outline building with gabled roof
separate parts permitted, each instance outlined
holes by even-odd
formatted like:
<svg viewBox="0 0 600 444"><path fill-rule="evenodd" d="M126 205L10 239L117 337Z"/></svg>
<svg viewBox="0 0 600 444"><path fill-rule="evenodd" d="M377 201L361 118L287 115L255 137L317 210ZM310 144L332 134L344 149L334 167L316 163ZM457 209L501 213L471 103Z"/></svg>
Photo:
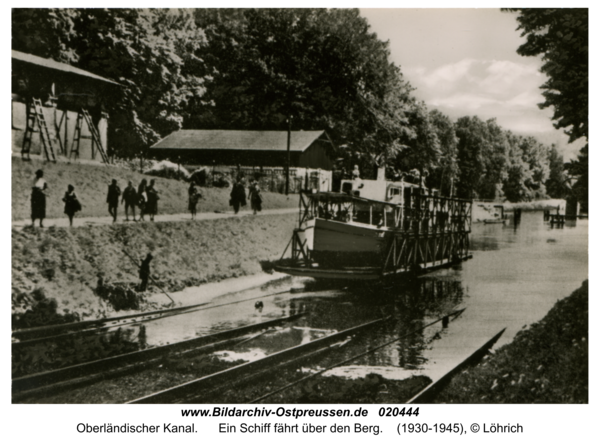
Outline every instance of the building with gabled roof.
<svg viewBox="0 0 600 444"><path fill-rule="evenodd" d="M265 167L284 167L287 163L287 149L288 131L206 130L178 130L158 142L150 148L150 153L156 157L169 158L185 164L206 165L235 165ZM290 136L290 166L304 168L328 170L332 169L335 156L335 146L324 130L318 131L291 131Z"/></svg>

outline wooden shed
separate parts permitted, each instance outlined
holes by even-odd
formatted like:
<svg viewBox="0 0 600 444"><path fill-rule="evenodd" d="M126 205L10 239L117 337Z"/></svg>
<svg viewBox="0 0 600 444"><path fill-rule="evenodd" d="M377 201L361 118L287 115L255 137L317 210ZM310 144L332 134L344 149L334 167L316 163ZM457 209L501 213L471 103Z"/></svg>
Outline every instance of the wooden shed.
<svg viewBox="0 0 600 444"><path fill-rule="evenodd" d="M35 121L27 119L33 107L33 99L38 101L55 155L69 157L73 148L73 140L77 138L77 159L100 160L100 154L94 144L92 132L85 121L78 130L77 125L78 118L82 124L81 114L83 109L88 114L97 136L104 149L107 149L108 115L105 104L114 93L119 93L120 85L113 81L65 63L12 50L12 89L11 102L12 152L22 152L24 136L26 135L28 124ZM31 154L43 154L42 133L36 124L32 131L31 144L28 150Z"/></svg>
<svg viewBox="0 0 600 444"><path fill-rule="evenodd" d="M288 131L252 131L230 130L179 130L164 138L150 148L150 154L160 158L168 158L185 164L202 165L235 165L265 167L284 167L287 163L287 149ZM334 155L334 145L324 130L318 131L291 131L290 136L290 166L295 167L328 170L332 170Z"/></svg>

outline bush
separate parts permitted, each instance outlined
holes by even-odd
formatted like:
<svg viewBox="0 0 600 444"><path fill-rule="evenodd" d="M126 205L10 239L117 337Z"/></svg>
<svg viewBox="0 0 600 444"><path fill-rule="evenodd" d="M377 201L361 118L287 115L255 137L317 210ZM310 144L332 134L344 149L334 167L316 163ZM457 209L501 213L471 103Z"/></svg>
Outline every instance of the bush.
<svg viewBox="0 0 600 444"><path fill-rule="evenodd" d="M156 164L149 169L144 171L145 174L159 177L168 178L179 180L189 180L191 175L185 168L178 165L169 161L165 160Z"/></svg>
<svg viewBox="0 0 600 444"><path fill-rule="evenodd" d="M225 176L225 175L220 174L216 174L213 178L212 186L220 188L226 188L230 186L230 183Z"/></svg>
<svg viewBox="0 0 600 444"><path fill-rule="evenodd" d="M112 159L112 165L118 167L130 170L131 171L139 172L140 170L144 171L152 168L157 164L157 160L134 157L129 159L117 158Z"/></svg>
<svg viewBox="0 0 600 444"><path fill-rule="evenodd" d="M193 172L190 176L190 181L193 181L196 185L201 186L206 186L208 180L208 176L209 174L207 168L203 167Z"/></svg>

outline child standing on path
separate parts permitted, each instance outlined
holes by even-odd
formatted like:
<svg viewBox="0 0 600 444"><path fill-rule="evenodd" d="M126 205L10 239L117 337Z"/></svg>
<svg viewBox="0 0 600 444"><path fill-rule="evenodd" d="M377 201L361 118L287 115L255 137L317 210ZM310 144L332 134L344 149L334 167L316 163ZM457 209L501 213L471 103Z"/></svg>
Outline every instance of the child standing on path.
<svg viewBox="0 0 600 444"><path fill-rule="evenodd" d="M64 213L68 215L70 226L73 226L73 221L74 215L77 211L81 211L81 205L74 191L74 187L72 185L68 185L68 189L63 198L63 202L65 202Z"/></svg>
<svg viewBox="0 0 600 444"><path fill-rule="evenodd" d="M262 198L259 187L257 181L253 181L250 186L249 192L249 196L252 210L253 210L255 215L262 210Z"/></svg>

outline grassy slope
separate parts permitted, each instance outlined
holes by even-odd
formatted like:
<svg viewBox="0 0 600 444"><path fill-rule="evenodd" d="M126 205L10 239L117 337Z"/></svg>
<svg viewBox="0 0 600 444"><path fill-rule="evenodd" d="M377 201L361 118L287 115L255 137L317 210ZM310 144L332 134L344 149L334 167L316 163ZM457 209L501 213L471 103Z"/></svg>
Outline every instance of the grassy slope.
<svg viewBox="0 0 600 444"><path fill-rule="evenodd" d="M108 308L93 293L99 274L109 283L135 283L139 282L137 269L122 252L123 248L139 259L151 251L155 257L152 263L152 275L167 288L172 290L211 281L261 272L260 261L279 258L289 239L298 215L253 216L207 221L141 223L133 225L123 224L85 227L12 230L12 276L13 314L21 313L30 308L31 302L25 295L37 288L43 288L47 297L56 299L60 315L66 309L78 313L83 318L102 317Z"/></svg>
<svg viewBox="0 0 600 444"><path fill-rule="evenodd" d="M75 217L109 216L106 201L107 187L113 178L117 180L122 190L126 187L128 180L132 180L136 187L144 177L149 181L154 177L117 167L61 162L55 164L34 160L24 163L20 158L12 157L12 220L30 219L30 195L35 171L41 168L48 183L47 218L59 218L66 217L63 213L64 206L62 199L68 185L72 183L84 209ZM187 183L171 179L155 178L160 195L159 213L166 214L187 213ZM210 188L200 188L204 198L198 205L198 212L227 211L231 209L228 204L230 189ZM264 192L264 209L297 207L298 198L295 194L288 197L281 194ZM124 209L121 205L120 212L124 216Z"/></svg>
<svg viewBox="0 0 600 444"><path fill-rule="evenodd" d="M435 402L460 403L588 403L588 334L588 284L586 280L582 286L569 297L558 301L555 305L541 321L518 333L513 342L501 348L477 367L465 371L454 378L447 388L440 393Z"/></svg>

